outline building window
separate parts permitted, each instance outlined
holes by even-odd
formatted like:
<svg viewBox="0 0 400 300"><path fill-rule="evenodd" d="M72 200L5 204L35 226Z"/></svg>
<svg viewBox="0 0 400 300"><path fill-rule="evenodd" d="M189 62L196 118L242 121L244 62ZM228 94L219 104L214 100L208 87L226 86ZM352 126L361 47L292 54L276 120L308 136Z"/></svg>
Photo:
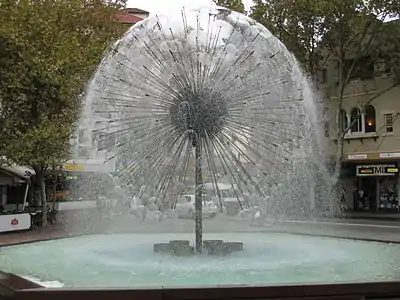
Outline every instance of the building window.
<svg viewBox="0 0 400 300"><path fill-rule="evenodd" d="M321 83L326 84L327 82L327 69L322 69L321 74Z"/></svg>
<svg viewBox="0 0 400 300"><path fill-rule="evenodd" d="M113 150L116 146L117 144L117 140L115 134L106 134L105 139L105 149L109 151Z"/></svg>
<svg viewBox="0 0 400 300"><path fill-rule="evenodd" d="M325 122L324 125L324 133L325 137L329 137L329 122Z"/></svg>
<svg viewBox="0 0 400 300"><path fill-rule="evenodd" d="M85 129L79 129L78 134L78 143L82 144L85 143L86 139L86 134Z"/></svg>
<svg viewBox="0 0 400 300"><path fill-rule="evenodd" d="M371 57L367 56L366 57L362 57L354 61L354 59L347 59L344 61L343 70L343 75L346 77L350 71L350 79L359 79L364 80L369 79L373 79L374 77L375 72L374 67L374 61Z"/></svg>
<svg viewBox="0 0 400 300"><path fill-rule="evenodd" d="M345 133L349 125L348 123L348 119L347 114L345 110L341 109L340 112L339 118L340 130L341 133Z"/></svg>
<svg viewBox="0 0 400 300"><path fill-rule="evenodd" d="M393 133L394 129L393 125L394 121L394 119L393 114L385 114L384 117L385 127L386 133Z"/></svg>
<svg viewBox="0 0 400 300"><path fill-rule="evenodd" d="M367 133L376 132L376 117L375 108L371 105L370 105L366 107L365 114L365 132Z"/></svg>
<svg viewBox="0 0 400 300"><path fill-rule="evenodd" d="M79 148L78 146L78 156L81 158L86 159L90 159L90 148L84 146L80 146Z"/></svg>
<svg viewBox="0 0 400 300"><path fill-rule="evenodd" d="M351 126L351 132L353 133L357 133L362 132L362 121L361 112L359 108L353 108L351 111L351 116L350 120Z"/></svg>

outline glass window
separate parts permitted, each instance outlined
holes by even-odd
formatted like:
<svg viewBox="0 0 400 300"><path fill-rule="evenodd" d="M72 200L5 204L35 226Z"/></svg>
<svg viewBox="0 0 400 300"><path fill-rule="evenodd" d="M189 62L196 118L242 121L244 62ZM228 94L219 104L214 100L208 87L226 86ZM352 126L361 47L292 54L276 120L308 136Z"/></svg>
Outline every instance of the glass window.
<svg viewBox="0 0 400 300"><path fill-rule="evenodd" d="M370 105L366 107L365 114L365 132L376 132L376 117L375 108L371 105Z"/></svg>
<svg viewBox="0 0 400 300"><path fill-rule="evenodd" d="M394 119L393 114L386 114L384 115L385 129L386 133L393 133L394 129L393 125L394 121Z"/></svg>
<svg viewBox="0 0 400 300"><path fill-rule="evenodd" d="M397 179L394 175L393 177L387 177L379 178L379 199L378 197L379 205L379 209L382 210L392 210L397 211L398 207L398 199L397 197L398 193L397 189L398 189Z"/></svg>
<svg viewBox="0 0 400 300"><path fill-rule="evenodd" d="M187 201L185 197L181 196L182 197L178 197L177 202L177 203L182 204L188 203L187 202Z"/></svg>
<svg viewBox="0 0 400 300"><path fill-rule="evenodd" d="M81 146L78 149L78 156L81 157L79 158L90 159L90 149L89 147Z"/></svg>
<svg viewBox="0 0 400 300"><path fill-rule="evenodd" d="M236 198L236 195L234 191L232 190L221 190L220 193L221 193L221 197L224 198Z"/></svg>
<svg viewBox="0 0 400 300"><path fill-rule="evenodd" d="M322 69L321 74L321 83L326 84L327 82L327 69Z"/></svg>
<svg viewBox="0 0 400 300"><path fill-rule="evenodd" d="M354 133L362 132L362 123L361 112L359 108L353 108L351 111L351 132Z"/></svg>
<svg viewBox="0 0 400 300"><path fill-rule="evenodd" d="M345 110L341 109L339 117L340 127L341 133L344 133L348 127L348 121L347 114Z"/></svg>
<svg viewBox="0 0 400 300"><path fill-rule="evenodd" d="M81 143L85 143L86 139L86 134L85 129L80 129L78 132L78 142Z"/></svg>
<svg viewBox="0 0 400 300"><path fill-rule="evenodd" d="M116 136L113 134L107 134L105 137L105 149L110 150L114 149L116 146Z"/></svg>

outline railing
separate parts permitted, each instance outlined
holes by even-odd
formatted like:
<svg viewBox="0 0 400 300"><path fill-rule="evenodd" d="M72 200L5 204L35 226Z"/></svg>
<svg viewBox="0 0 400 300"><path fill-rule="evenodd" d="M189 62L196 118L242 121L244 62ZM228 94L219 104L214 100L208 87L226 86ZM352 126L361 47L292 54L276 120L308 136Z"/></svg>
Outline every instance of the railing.
<svg viewBox="0 0 400 300"><path fill-rule="evenodd" d="M36 284L15 275L4 273L0 273L0 299L36 300L88 300L92 299L101 300L111 299L116 300L227 300L233 299L236 300L259 300L274 299L297 300L329 300L400 299L400 282L343 283L337 284L274 286L232 286L210 287L176 288L130 289L109 289L105 288L97 289L45 289Z"/></svg>

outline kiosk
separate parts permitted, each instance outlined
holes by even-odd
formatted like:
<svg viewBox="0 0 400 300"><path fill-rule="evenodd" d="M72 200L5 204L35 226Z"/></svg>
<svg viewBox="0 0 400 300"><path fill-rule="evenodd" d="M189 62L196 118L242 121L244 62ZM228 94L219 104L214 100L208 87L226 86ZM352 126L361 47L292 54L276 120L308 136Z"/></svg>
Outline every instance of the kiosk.
<svg viewBox="0 0 400 300"><path fill-rule="evenodd" d="M0 167L0 207L1 205L0 214L0 233L27 230L31 228L31 215L25 210L30 184L30 179L34 172L33 170L29 168L16 166L12 167L4 167Z"/></svg>

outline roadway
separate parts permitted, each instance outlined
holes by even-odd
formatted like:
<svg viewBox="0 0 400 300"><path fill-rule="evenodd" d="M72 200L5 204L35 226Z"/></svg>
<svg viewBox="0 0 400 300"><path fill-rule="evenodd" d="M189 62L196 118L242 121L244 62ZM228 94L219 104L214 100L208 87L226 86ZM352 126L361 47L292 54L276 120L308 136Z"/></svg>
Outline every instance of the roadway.
<svg viewBox="0 0 400 300"><path fill-rule="evenodd" d="M304 234L311 234L329 236L336 236L340 237L361 239L381 241L390 241L400 243L400 222L375 220L364 220L360 219L352 220L347 219L345 220L303 221L297 221L273 222L269 224L270 230L274 230L286 232L290 232ZM262 226L261 228L268 227L268 223Z"/></svg>
<svg viewBox="0 0 400 300"><path fill-rule="evenodd" d="M258 224L245 219L222 216L218 216L214 219L205 219L203 223L203 230L205 233L230 232L279 232L350 238L381 241L400 243L400 221L369 220L361 219L337 219L313 221L266 221L262 224ZM160 221L150 220L142 221L135 219L131 214L121 214L105 217L98 214L92 211L87 210L74 213L71 219L63 220L67 223L50 226L47 230L26 232L0 235L0 245L30 240L42 239L52 237L59 237L77 234L94 233L118 233L122 232L139 233L184 233L193 232L194 228L194 221L189 219L184 220L180 219L167 219Z"/></svg>
<svg viewBox="0 0 400 300"><path fill-rule="evenodd" d="M277 221L269 220L262 223L234 217L228 217L221 215L213 219L207 219L203 220L203 232L282 232L351 238L381 241L392 241L400 244L400 221L371 220L357 219L338 219L311 221ZM81 231L83 220L88 220L92 219L93 222L86 223L84 227L91 228L96 232L110 232L165 233L176 233L193 232L194 228L194 221L190 219L165 219L161 221L151 220L142 221L135 219L131 214L122 214L120 215L100 220L97 220L83 216L76 216L79 222L67 222L71 225L75 225L80 224L80 226L72 228L67 229L68 232L77 232Z"/></svg>

